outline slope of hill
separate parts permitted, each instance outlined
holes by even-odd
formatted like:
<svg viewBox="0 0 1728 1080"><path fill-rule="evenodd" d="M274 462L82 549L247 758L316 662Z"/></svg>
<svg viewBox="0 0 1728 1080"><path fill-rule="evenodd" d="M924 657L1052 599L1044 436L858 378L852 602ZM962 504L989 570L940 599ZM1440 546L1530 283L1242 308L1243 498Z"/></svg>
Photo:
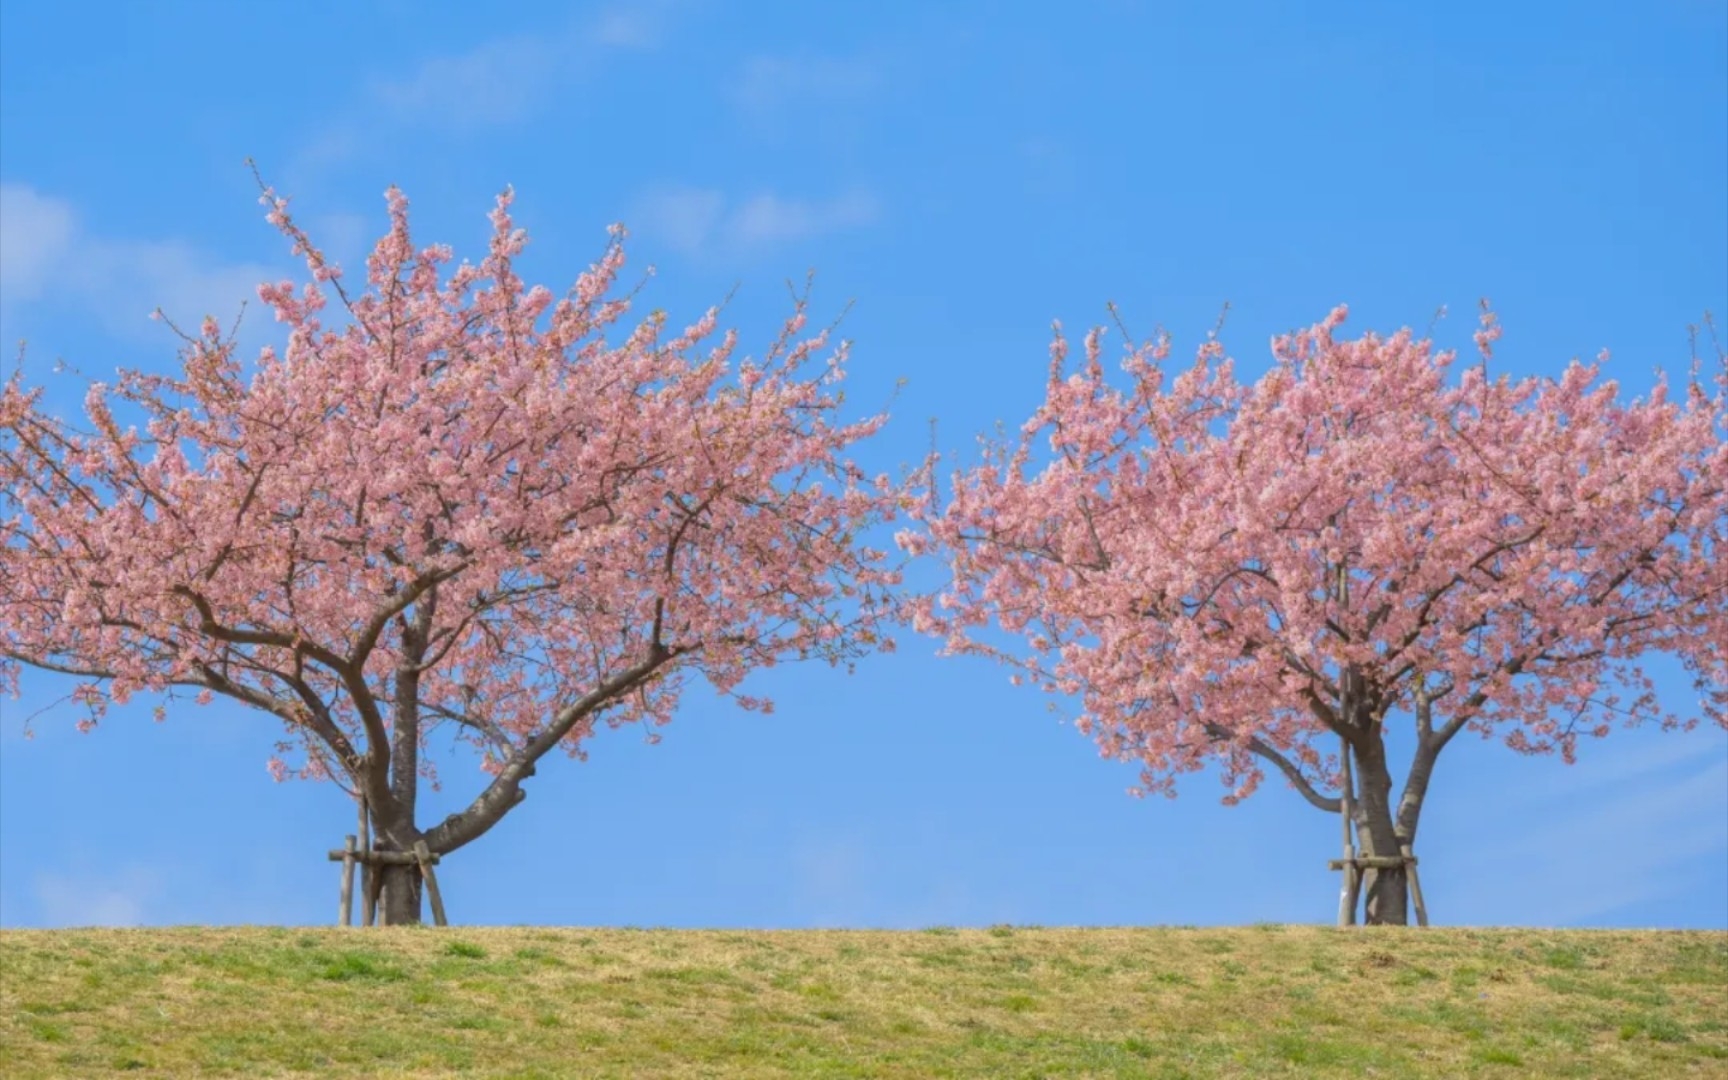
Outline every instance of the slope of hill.
<svg viewBox="0 0 1728 1080"><path fill-rule="evenodd" d="M1195 1077L1728 1076L1728 933L1471 930L1363 930L1262 926L1234 929L1032 929L782 932L480 928L379 930L204 928L0 932L0 1074L12 1078L110 1075L616 1077Z"/></svg>

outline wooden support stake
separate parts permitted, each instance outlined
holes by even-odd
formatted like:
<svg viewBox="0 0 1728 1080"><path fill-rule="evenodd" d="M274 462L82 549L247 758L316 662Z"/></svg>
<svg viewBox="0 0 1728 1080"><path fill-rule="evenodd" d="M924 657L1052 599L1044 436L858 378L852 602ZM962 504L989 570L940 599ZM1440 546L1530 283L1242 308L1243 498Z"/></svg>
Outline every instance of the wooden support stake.
<svg viewBox="0 0 1728 1080"><path fill-rule="evenodd" d="M362 908L363 927L373 927L377 921L377 912L381 897L382 885L382 875L375 872L369 872L367 878L367 890L363 897Z"/></svg>
<svg viewBox="0 0 1728 1080"><path fill-rule="evenodd" d="M341 881L339 926L352 927L353 888L357 849L357 837L349 834L345 839L345 848Z"/></svg>
<svg viewBox="0 0 1728 1080"><path fill-rule="evenodd" d="M374 926L379 878L368 862L363 862L361 868L361 892L362 926L367 927ZM369 857L372 853L368 801L362 789L357 797L359 822L359 847L361 852Z"/></svg>
<svg viewBox="0 0 1728 1080"><path fill-rule="evenodd" d="M1409 844L1405 844L1400 846L1406 867L1411 896L1420 928L1429 926L1427 911L1419 882L1417 870L1417 861Z"/></svg>
<svg viewBox="0 0 1728 1080"><path fill-rule="evenodd" d="M1415 864L1418 860L1413 856L1357 856L1354 860L1332 860L1327 863L1331 870L1342 870L1352 861L1358 868L1377 869L1393 869Z"/></svg>
<svg viewBox="0 0 1728 1080"><path fill-rule="evenodd" d="M356 852L354 856L357 862L363 865L397 865L418 866L420 860L414 853L385 850L375 850L369 853ZM327 856L330 862L342 862L348 855L345 849L331 849ZM441 857L435 854L427 856L433 866L438 865Z"/></svg>
<svg viewBox="0 0 1728 1080"><path fill-rule="evenodd" d="M430 852L427 843L422 839L415 842L414 851L427 892L436 927L447 927L446 915L433 868L436 859Z"/></svg>
<svg viewBox="0 0 1728 1080"><path fill-rule="evenodd" d="M1358 874L1354 839L1352 797L1353 783L1348 740L1340 736L1342 755L1342 783L1340 799L1341 811L1343 859L1343 877L1338 915L1338 926L1343 927L1355 925L1360 879Z"/></svg>

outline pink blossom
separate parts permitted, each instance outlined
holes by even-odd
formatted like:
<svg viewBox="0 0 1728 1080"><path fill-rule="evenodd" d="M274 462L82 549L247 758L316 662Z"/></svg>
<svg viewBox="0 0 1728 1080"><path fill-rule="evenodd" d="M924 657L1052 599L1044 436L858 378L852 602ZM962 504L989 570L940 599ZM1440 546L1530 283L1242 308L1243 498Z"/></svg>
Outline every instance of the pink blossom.
<svg viewBox="0 0 1728 1080"><path fill-rule="evenodd" d="M115 387L91 387L85 433L44 412L16 376L0 390L0 686L12 687L19 664L88 674L79 700L99 709L103 686L194 687L274 714L307 764L296 771L273 758L273 775L336 776L368 792L384 830L419 836L412 808L388 782L400 770L423 771L418 744L442 728L474 744L493 779L472 822L426 832L434 851L456 848L489 827L552 746L578 756L595 723L666 722L693 681L727 690L760 665L802 656L845 662L881 647L897 570L853 538L892 514L904 493L842 462L885 418L841 419L835 386L844 345L824 359L822 338L798 340L806 305L799 299L779 336L736 377L731 331L715 345L716 310L670 339L655 315L627 335L607 334L629 302L605 299L624 263L622 227L565 298L521 282L512 264L528 240L510 221L511 192L498 197L486 258L452 269L450 249L411 242L406 197L387 192L390 227L367 258L365 288L350 290L270 190L262 200L313 279L260 286L258 294L288 331L286 349L264 349L249 372L212 319L188 345L178 378L126 372ZM120 428L110 410L115 399L148 421L148 437ZM391 739L402 722L416 725L416 740Z"/></svg>
<svg viewBox="0 0 1728 1080"><path fill-rule="evenodd" d="M1057 326L1045 399L1015 442L987 444L982 462L951 477L946 505L909 497L909 512L923 527L899 534L906 552L941 551L952 583L910 608L916 629L942 637L951 651L993 656L1048 693L1079 695L1080 722L1107 754L1140 761L1145 791L1171 791L1177 776L1219 764L1232 802L1252 793L1271 764L1317 806L1336 808L1339 737L1375 764L1383 724L1403 715L1415 723L1420 761L1467 727L1522 752L1575 754L1578 739L1646 721L1681 727L1705 717L1728 726L1728 412L1728 363L1712 394L1694 377L1681 403L1660 383L1646 399L1625 404L1596 364L1573 363L1556 379L1489 378L1483 364L1454 373L1454 356L1407 332L1341 339L1342 305L1319 324L1273 341L1274 367L1255 384L1241 384L1215 340L1166 384L1162 341L1125 350L1126 386L1111 384L1098 361L1101 331L1086 335L1086 363L1069 373L1066 342ZM1678 657L1697 683L1698 701L1659 706L1639 659L1659 651ZM1413 774L1409 814L1381 806L1382 847L1412 841L1427 777ZM1486 359L1501 328L1485 306L1476 343ZM1603 689L1635 687L1625 699Z"/></svg>

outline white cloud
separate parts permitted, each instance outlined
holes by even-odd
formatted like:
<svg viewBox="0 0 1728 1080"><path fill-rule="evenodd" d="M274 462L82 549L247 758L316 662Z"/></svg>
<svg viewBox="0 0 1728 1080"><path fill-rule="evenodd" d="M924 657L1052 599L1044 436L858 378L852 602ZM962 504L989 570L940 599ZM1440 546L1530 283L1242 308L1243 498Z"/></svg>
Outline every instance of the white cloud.
<svg viewBox="0 0 1728 1080"><path fill-rule="evenodd" d="M282 275L261 264L222 262L179 240L119 240L94 236L81 229L76 211L67 200L43 194L26 185L0 183L0 302L9 314L28 304L42 301L91 313L110 333L157 342L165 331L148 319L156 307L190 333L207 313L227 327L248 301L247 324L254 329L267 324L270 316L259 314L255 286Z"/></svg>
<svg viewBox="0 0 1728 1080"><path fill-rule="evenodd" d="M145 320L156 307L190 333L205 315L214 315L226 328L240 312L242 302L248 303L252 317L259 317L256 287L262 281L278 276L260 264L222 264L206 257L184 242L174 240L157 242L89 242L87 249L88 261L73 278L98 303L113 299L111 323L116 330L156 335Z"/></svg>
<svg viewBox="0 0 1728 1080"><path fill-rule="evenodd" d="M672 186L649 191L635 202L632 218L644 233L684 255L702 261L746 257L776 247L867 225L879 218L880 206L873 194L856 189L825 200L792 199L765 192L731 204L718 190Z"/></svg>
<svg viewBox="0 0 1728 1080"><path fill-rule="evenodd" d="M48 927L137 926L149 922L148 905L161 891L160 875L141 867L131 866L112 874L67 874L44 873L35 876L34 887L38 908L37 925Z"/></svg>
<svg viewBox="0 0 1728 1080"><path fill-rule="evenodd" d="M604 12L594 20L588 31L588 38L596 44L617 48L649 49L658 45L663 31L663 18L666 12L667 4L640 4L630 7L620 7Z"/></svg>
<svg viewBox="0 0 1728 1080"><path fill-rule="evenodd" d="M879 65L860 58L797 56L756 56L748 60L739 76L728 89L728 95L736 106L756 119L764 119L790 106L817 103L827 106L863 100L873 94L884 81Z"/></svg>
<svg viewBox="0 0 1728 1080"><path fill-rule="evenodd" d="M701 252L721 221L725 200L719 191L688 188L674 188L654 191L637 200L633 214L643 231L684 254L695 254Z"/></svg>
<svg viewBox="0 0 1728 1080"><path fill-rule="evenodd" d="M330 170L385 145L384 138L400 128L431 128L468 132L523 123L557 100L558 88L600 73L610 52L654 49L662 39L678 0L639 0L606 9L589 19L483 41L463 52L422 58L416 66L368 79L360 96L317 127L282 171L272 173L294 190L305 190Z"/></svg>
<svg viewBox="0 0 1728 1080"><path fill-rule="evenodd" d="M1451 859L1442 878L1457 910L1442 916L1448 922L1478 923L1500 921L1493 914L1515 908L1525 921L1551 926L1599 921L1632 904L1663 898L1688 885L1676 875L1685 867L1714 854L1728 854L1728 743L1717 732L1658 738L1630 750L1599 747L1600 757L1523 789L1523 798L1497 808L1498 821L1479 823L1477 834L1487 838Z"/></svg>
<svg viewBox="0 0 1728 1080"><path fill-rule="evenodd" d="M520 34L486 41L461 54L428 58L401 78L374 80L369 87L371 100L396 120L469 128L504 125L524 120L551 99L553 90L561 83L591 74L606 51L621 49L649 50L659 44L670 5L666 3L640 3L606 10L590 21L560 30ZM358 148L351 136L332 140L327 134L320 149L325 154Z"/></svg>
<svg viewBox="0 0 1728 1080"><path fill-rule="evenodd" d="M874 220L877 210L875 200L866 193L854 191L826 201L789 200L770 194L758 195L746 201L730 214L725 224L729 234L727 239L745 248L771 245L865 225Z"/></svg>
<svg viewBox="0 0 1728 1080"><path fill-rule="evenodd" d="M57 265L64 262L75 230L75 221L70 206L63 201L42 196L27 186L0 183L0 303L17 303L37 299L48 285Z"/></svg>
<svg viewBox="0 0 1728 1080"><path fill-rule="evenodd" d="M465 126L500 124L521 119L540 101L552 77L557 74L561 42L526 35L489 41L462 55L427 59L410 75L398 80L379 80L372 85L372 94L384 107L401 119L416 119Z"/></svg>
<svg viewBox="0 0 1728 1080"><path fill-rule="evenodd" d="M1685 734L1661 735L1647 732L1639 745L1627 746L1625 738L1609 737L1597 742L1580 742L1578 765L1548 772L1542 781L1523 788L1527 796L1538 799L1550 796L1611 788L1624 788L1626 784L1679 768L1704 765L1728 757L1728 740L1708 728Z"/></svg>

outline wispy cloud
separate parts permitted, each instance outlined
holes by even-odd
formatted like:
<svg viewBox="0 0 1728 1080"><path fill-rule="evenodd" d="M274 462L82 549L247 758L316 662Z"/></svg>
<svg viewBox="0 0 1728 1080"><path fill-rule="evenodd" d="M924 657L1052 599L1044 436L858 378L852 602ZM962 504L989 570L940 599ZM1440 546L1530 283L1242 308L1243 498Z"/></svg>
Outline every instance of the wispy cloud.
<svg viewBox="0 0 1728 1080"><path fill-rule="evenodd" d="M580 20L485 40L464 51L425 57L406 69L378 74L367 81L358 97L339 116L328 119L288 163L282 179L299 190L325 172L366 152L392 131L407 128L468 133L508 127L528 121L558 102L560 89L596 76L613 52L654 50L666 38L682 0L639 0L613 6Z"/></svg>
<svg viewBox="0 0 1728 1080"><path fill-rule="evenodd" d="M719 190L690 187L667 187L649 191L635 201L630 219L649 237L694 260L710 262L753 256L774 248L871 224L880 216L880 203L871 193L857 188L826 199L797 199L766 192L731 202Z"/></svg>
<svg viewBox="0 0 1728 1080"><path fill-rule="evenodd" d="M758 55L746 61L742 70L726 91L734 105L752 119L765 121L789 107L813 105L828 107L838 104L857 103L870 97L885 83L881 65L867 59L809 55L787 56Z"/></svg>
<svg viewBox="0 0 1728 1080"><path fill-rule="evenodd" d="M69 205L62 200L45 197L25 185L0 185L0 304L25 302L39 298L52 280L56 265L62 262L71 247L76 228L75 218Z"/></svg>
<svg viewBox="0 0 1728 1080"><path fill-rule="evenodd" d="M160 875L144 867L128 866L111 873L39 873L34 880L34 891L38 909L35 925L48 927L129 926L143 925L150 921L149 905L161 892Z"/></svg>
<svg viewBox="0 0 1728 1080"><path fill-rule="evenodd" d="M1631 750L1600 747L1601 757L1525 789L1527 797L1500 811L1502 821L1479 823L1490 840L1472 848L1445 871L1461 910L1446 915L1447 921L1495 922L1492 912L1506 910L1495 898L1517 897L1517 910L1528 914L1521 921L1551 925L1577 925L1600 921L1633 904L1660 899L1687 885L1675 876L1684 866L1715 853L1728 854L1728 743L1718 732L1660 738ZM1589 860L1579 860L1581 850L1591 852Z"/></svg>
<svg viewBox="0 0 1728 1080"><path fill-rule="evenodd" d="M372 81L368 95L391 119L462 128L498 126L523 121L552 100L559 85L590 75L604 52L621 49L646 50L659 45L673 5L666 3L645 3L609 9L588 20L549 32L532 32L491 39L459 54L429 57L407 74Z"/></svg>
<svg viewBox="0 0 1728 1080"><path fill-rule="evenodd" d="M373 82L371 93L395 117L438 121L460 126L477 126L510 122L521 118L538 102L547 83L556 72L561 43L526 35L490 41L462 55L429 58L407 77Z"/></svg>
<svg viewBox="0 0 1728 1080"><path fill-rule="evenodd" d="M249 312L256 313L256 285L282 276L263 264L223 262L198 250L181 239L113 239L92 235L82 227L72 203L20 184L0 184L0 305L8 316L29 304L48 303L87 312L115 335L143 340L159 340L163 330L149 321L150 313L159 306L170 319L192 331L207 313L229 325L245 301L251 301Z"/></svg>
<svg viewBox="0 0 1728 1080"><path fill-rule="evenodd" d="M661 41L672 4L663 3L638 3L628 7L622 6L603 12L594 19L587 29L587 37L596 44L618 48L648 49L656 47Z"/></svg>
<svg viewBox="0 0 1728 1080"><path fill-rule="evenodd" d="M723 222L726 238L745 249L774 245L866 225L877 217L876 200L866 192L852 191L828 200L815 201L787 199L771 194L761 194L746 200L731 211Z"/></svg>

